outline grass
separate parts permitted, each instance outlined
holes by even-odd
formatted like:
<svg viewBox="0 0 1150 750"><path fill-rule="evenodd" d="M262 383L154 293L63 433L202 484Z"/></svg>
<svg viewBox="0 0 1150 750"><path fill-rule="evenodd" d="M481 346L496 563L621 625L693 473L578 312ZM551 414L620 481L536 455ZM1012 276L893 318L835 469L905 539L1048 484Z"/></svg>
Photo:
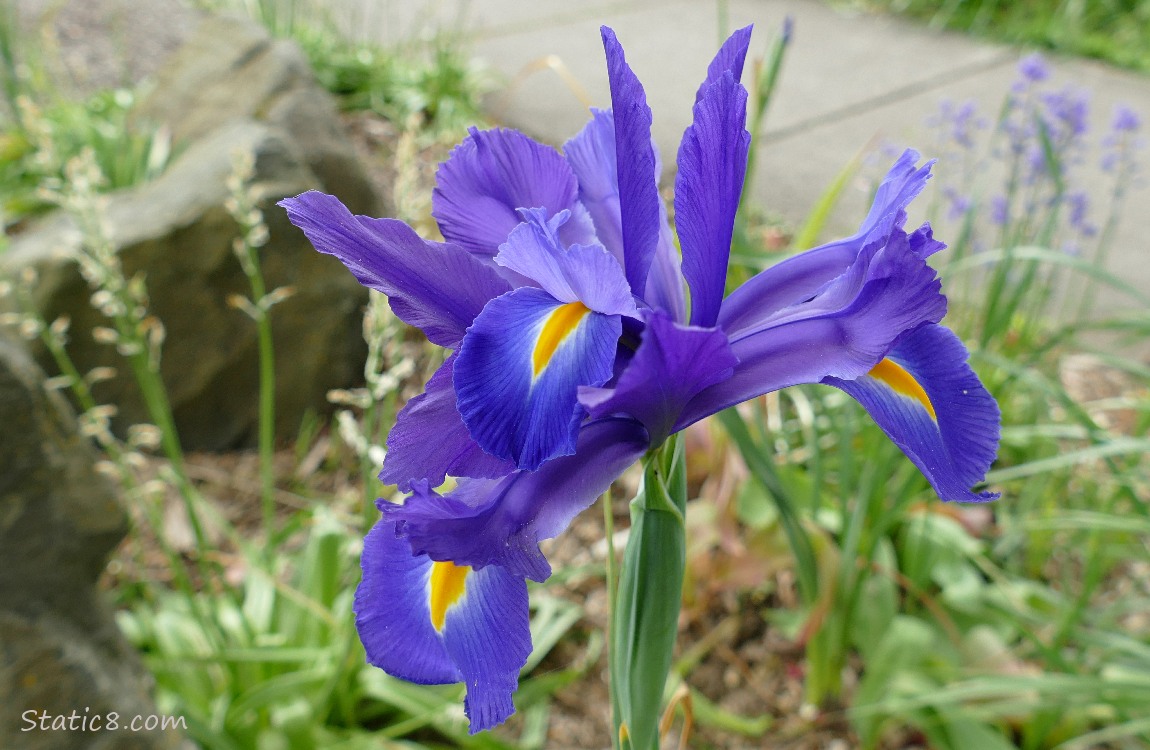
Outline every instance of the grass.
<svg viewBox="0 0 1150 750"><path fill-rule="evenodd" d="M863 5L920 19L934 27L959 30L1005 42L1024 45L1071 55L1094 58L1119 66L1150 73L1150 3L1145 0L1024 0L1017 2L998 0L864 0Z"/></svg>

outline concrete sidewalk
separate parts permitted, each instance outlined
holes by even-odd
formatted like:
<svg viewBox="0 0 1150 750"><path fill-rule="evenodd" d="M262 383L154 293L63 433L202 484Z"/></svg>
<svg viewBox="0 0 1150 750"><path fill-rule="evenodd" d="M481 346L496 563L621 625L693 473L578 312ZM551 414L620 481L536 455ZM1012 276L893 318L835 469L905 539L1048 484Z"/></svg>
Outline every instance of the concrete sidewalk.
<svg viewBox="0 0 1150 750"><path fill-rule="evenodd" d="M795 20L795 32L768 120L751 198L761 206L794 222L800 221L847 162L859 152L883 142L915 147L928 156L939 156L938 135L925 125L942 100L975 101L984 117L993 121L1016 76L1020 51L882 16L848 14L813 0L729 0L729 28L755 23L751 57L762 56L787 15ZM665 178L673 174L678 142L689 121L693 95L719 42L717 4L706 0L650 0L570 2L561 0L400 3L340 0L355 10L357 32L381 42L394 42L418 29L457 29L471 43L471 51L515 85L494 100L494 113L500 120L553 144L561 144L583 125L588 115L581 97L550 68L523 77L532 64L550 56L567 69L595 106L608 107L610 102L599 32L601 23L614 27L643 85L654 113L654 135L662 153ZM1052 60L1051 84L1089 90L1091 101L1091 141L1096 143L1109 128L1115 104L1127 103L1150 124L1150 79L1082 60ZM1109 268L1130 283L1150 293L1150 190L1132 194L1110 253ZM837 236L852 232L866 211L867 187L862 179L845 194L827 230ZM1099 154L1093 152L1078 184L1101 202L1109 193L1109 178L1093 167ZM932 187L957 179L958 165L941 159ZM1106 313L1132 305L1118 295L1102 295L1097 312ZM911 214L914 221L933 196L926 195ZM871 172L878 176L891 159L883 155Z"/></svg>

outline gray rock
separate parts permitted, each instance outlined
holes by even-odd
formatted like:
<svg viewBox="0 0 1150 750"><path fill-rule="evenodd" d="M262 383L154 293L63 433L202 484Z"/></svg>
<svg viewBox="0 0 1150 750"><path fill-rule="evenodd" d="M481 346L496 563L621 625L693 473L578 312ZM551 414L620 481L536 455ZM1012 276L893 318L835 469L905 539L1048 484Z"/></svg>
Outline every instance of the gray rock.
<svg viewBox="0 0 1150 750"><path fill-rule="evenodd" d="M257 333L253 321L226 303L230 295L249 295L249 284L230 248L238 229L224 207L229 194L225 185L238 151L255 155L255 185L271 236L260 255L268 289L290 285L297 294L271 310L277 365L277 434L290 440L307 410L326 411L326 391L358 383L366 351L361 332L361 310L367 294L336 260L318 254L274 202L315 187L337 195L355 212L377 214L377 198L343 132L331 97L319 87L295 44L271 40L261 28L239 19L208 17L159 74L154 93L143 101L137 116L170 126L180 156L155 182L112 195L105 210L106 224L127 274L145 273L152 311L167 328L161 370L185 447L219 449L254 443L257 427L258 378ZM24 265L37 268L41 281L34 295L38 309L47 321L66 314L72 321L71 353L82 372L96 366L117 366L120 376L97 387L97 397L118 407L115 429L150 420L126 364L108 347L94 343L87 332L106 321L88 305L89 292L72 259L80 240L69 217L53 216L15 239L0 261L0 273L16 274Z"/></svg>
<svg viewBox="0 0 1150 750"><path fill-rule="evenodd" d="M277 415L280 435L293 436L306 409L324 409L326 390L350 385L359 379L365 354L360 313L367 294L337 260L318 254L273 202L316 186L317 180L279 130L250 120L234 120L193 144L166 173L152 183L112 195L105 208L106 224L127 276L143 271L151 300L150 311L164 323L166 331L161 369L181 437L188 447L215 449L252 442L256 430L258 382L257 331L254 322L226 302L231 294L250 295L248 283L230 247L238 229L223 205L229 194L224 184L236 153L251 153L255 162L254 189L264 209L271 239L259 252L268 289L290 285L297 293L271 310L277 367ZM34 301L47 321L64 314L72 320L69 352L82 371L98 366L118 367L119 377L96 386L99 400L118 405L117 427L150 420L127 365L110 346L95 343L87 332L108 322L88 304L90 293L73 260L81 239L70 216L58 215L17 239L0 259L0 271L33 266L40 273Z"/></svg>
<svg viewBox="0 0 1150 750"><path fill-rule="evenodd" d="M26 718L77 714L78 718L115 711L124 719L157 714L149 696L149 680L132 648L123 640L94 585L110 551L126 533L127 519L108 484L94 469L94 453L80 436L64 399L43 389L44 375L19 344L0 332L0 467L0 596L0 746L12 750L90 748L176 748L182 740L177 732L99 732L32 730Z"/></svg>
<svg viewBox="0 0 1150 750"><path fill-rule="evenodd" d="M248 20L231 16L206 16L188 41L171 57L157 76L151 91L133 113L137 118L170 127L175 146L196 141L231 120L253 119L282 130L297 149L303 161L329 193L337 194L354 213L373 213L380 208L369 181L347 141L347 135L337 117L335 100L319 86L305 56L294 42L272 39L264 28Z"/></svg>
<svg viewBox="0 0 1150 750"><path fill-rule="evenodd" d="M202 14L182 0L9 0L20 35L15 41L15 55L39 67L48 78L49 88L81 97L111 88L132 87L158 71L165 61L191 34Z"/></svg>

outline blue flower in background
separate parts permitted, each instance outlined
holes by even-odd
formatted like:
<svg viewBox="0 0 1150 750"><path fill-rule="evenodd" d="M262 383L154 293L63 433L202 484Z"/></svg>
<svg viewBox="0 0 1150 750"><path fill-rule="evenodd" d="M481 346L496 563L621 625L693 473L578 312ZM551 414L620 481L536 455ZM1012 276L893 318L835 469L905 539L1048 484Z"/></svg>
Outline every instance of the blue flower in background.
<svg viewBox="0 0 1150 750"><path fill-rule="evenodd" d="M489 728L511 715L518 673L530 653L526 579L543 581L551 574L538 542L558 534L632 463L676 431L732 405L790 385L825 382L855 397L928 479L943 500L984 501L995 495L972 492L996 456L999 408L966 363L967 352L954 334L939 325L947 306L927 257L944 247L926 225L907 233L905 208L924 186L931 169L909 150L887 174L858 233L775 264L724 298L729 250L747 162L746 91L739 81L750 37L749 27L732 34L709 67L678 153L674 203L679 249L657 190L659 160L651 140L651 110L612 30L602 29L613 102L558 152L511 130L472 131L439 169L432 209L446 242L426 242L401 221L353 216L336 198L313 191L281 203L319 251L338 256L363 284L388 295L395 314L452 352L421 394L407 404L391 432L381 479L410 494L403 505L380 502L383 518L365 540L362 583L356 595L357 624L370 662L396 676L419 683L465 682L471 732ZM435 490L450 475L460 480L444 495Z"/></svg>

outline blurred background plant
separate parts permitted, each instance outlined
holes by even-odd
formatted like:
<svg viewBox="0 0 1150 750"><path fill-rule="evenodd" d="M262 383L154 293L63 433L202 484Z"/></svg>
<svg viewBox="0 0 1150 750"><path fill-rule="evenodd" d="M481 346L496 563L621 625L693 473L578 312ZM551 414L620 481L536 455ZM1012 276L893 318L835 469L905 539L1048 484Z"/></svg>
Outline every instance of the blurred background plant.
<svg viewBox="0 0 1150 750"><path fill-rule="evenodd" d="M354 21L347 13L339 14L323 4L306 0L197 0L202 7L218 11L242 12L265 26L277 37L295 40L305 52L322 85L337 96L343 109L350 111L368 110L400 125L414 116L421 118L420 138L457 139L458 132L485 119L481 108L482 98L496 87L498 79L465 53L457 34L442 28L387 49L372 42L355 41Z"/></svg>
<svg viewBox="0 0 1150 750"><path fill-rule="evenodd" d="M1052 50L1068 54L1097 58L1116 65L1142 71L1150 71L1150 5L1144 0L1026 0L1022 2L1005 2L1001 0L836 0L836 4L873 9L903 14L925 21L932 27L960 30L1007 42Z"/></svg>
<svg viewBox="0 0 1150 750"><path fill-rule="evenodd" d="M1148 294L1101 270L1118 216L1140 181L1141 122L1133 111L1116 111L1110 132L1091 142L1081 126L1089 104L1076 92L1059 90L1041 59L1026 58L1017 85L998 112L950 102L931 118L939 135L931 217L951 246L939 269L952 300L950 322L970 346L974 365L1003 407L1004 429L1000 459L989 480L1006 498L988 507L942 506L923 479L850 399L831 389L800 387L756 400L683 437L694 474L681 652L666 688L668 726L679 716L711 745L846 738L865 748L923 746L957 750L1140 748L1150 743L1150 389L1150 367L1115 346L1093 352L1086 334L1148 338L1146 314L1101 321L1090 314L1097 295L1125 295L1149 311ZM129 92L105 92L84 105L67 104L40 86L8 16L0 9L0 62L6 117L0 143L0 189L5 227L55 205L81 218L92 301L110 320L96 335L119 349L149 398L151 421L118 438L107 427L114 406L96 403L89 387L107 372L80 373L67 356L68 320L37 320L26 303L4 319L49 349L61 373L49 385L71 390L129 503L137 527L108 572L122 627L156 674L159 710L186 717L190 736L205 748L545 747L556 698L573 689L596 721L605 709L592 703L604 659L593 592L603 590L605 550L588 542L548 584L532 590L534 643L510 729L469 737L461 709L462 686L411 686L366 665L351 611L363 533L376 519L377 473L394 415L439 363L373 291L362 329L369 348L363 388L332 392L333 423L310 421L290 447L262 440L254 489L242 494L262 509L254 521L204 496L215 474L181 449L156 373L164 326L149 314L145 279L125 277L101 230L101 192L155 176L169 156L164 131L132 130ZM302 0L218 0L213 7L249 12L279 36L297 40L344 107L387 119L395 135L390 168L398 216L434 238L428 203L434 156L482 118L479 102L492 83L448 34L412 48L388 49L345 41L331 18ZM788 232L745 206L732 255L734 280L815 244L837 199L864 165L861 157L845 167L804 223ZM237 258L251 282L251 298L233 302L263 328L287 290L265 290L259 273L263 218L241 168L232 181ZM790 36L783 29L750 71L753 131L759 136ZM722 706L722 687L752 681L764 670L803 686L798 704L786 709L760 685L751 687L753 708ZM947 3L947 22L973 11L993 28L1012 3ZM1080 178L1098 159L1111 182L1105 195L1084 192ZM1094 17L1094 3L1060 3L1055 19ZM740 666L734 678L703 679L715 661ZM1110 41L1135 57L1148 47L1128 34ZM5 287L18 301L36 281L29 273ZM1130 20L1145 12L1146 3L1112 3ZM261 423L275 422L266 378ZM768 632L788 645L763 656ZM607 519L627 515L617 501ZM593 540L605 524L592 515Z"/></svg>

